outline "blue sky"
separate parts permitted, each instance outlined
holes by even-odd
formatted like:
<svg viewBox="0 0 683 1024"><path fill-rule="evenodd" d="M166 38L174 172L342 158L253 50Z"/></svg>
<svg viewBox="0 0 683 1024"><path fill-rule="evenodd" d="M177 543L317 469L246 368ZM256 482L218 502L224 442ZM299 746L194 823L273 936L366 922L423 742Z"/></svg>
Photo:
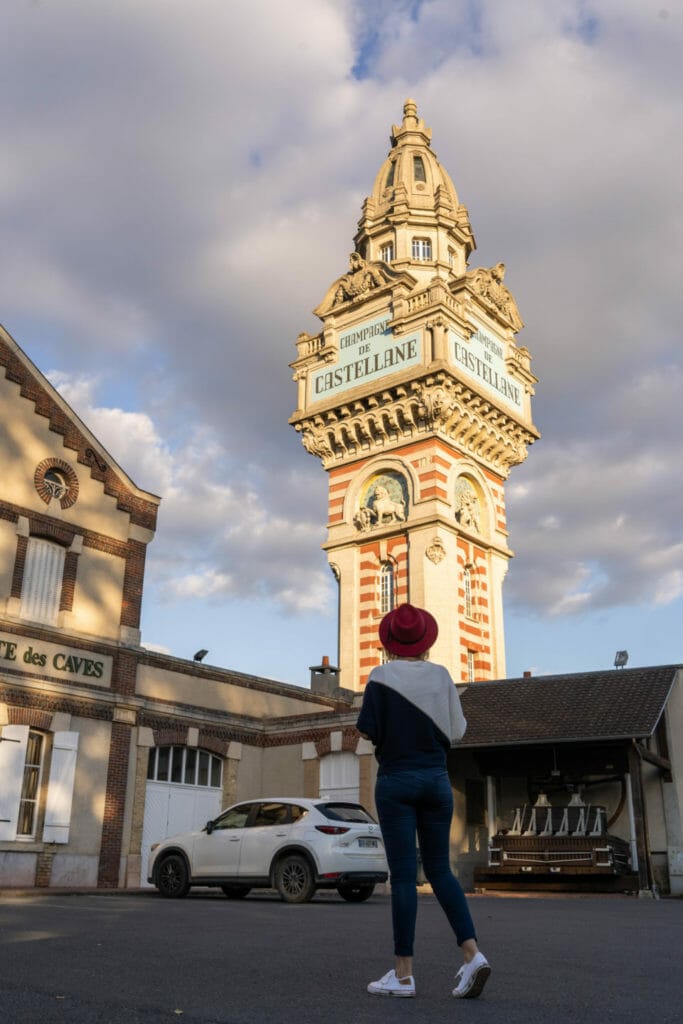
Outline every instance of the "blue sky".
<svg viewBox="0 0 683 1024"><path fill-rule="evenodd" d="M336 601L325 555L326 474L286 424L296 402L289 366L298 332L318 328L311 311L346 267L357 219L409 95L433 131L433 146L468 209L478 246L471 267L504 264L525 325L518 341L529 348L539 380L533 414L543 436L507 483L509 542L516 555L505 583L508 675L610 667L616 649L628 648L632 666L679 661L683 585L680 307L683 8L680 3L643 4L641 0L469 0L298 0L294 7L275 0L125 0L102 6L79 0L6 3L0 16L4 152L0 176L0 320L140 486L163 496L157 536L149 551L142 639L183 658L206 646L211 663L306 685L309 665L336 654Z"/></svg>

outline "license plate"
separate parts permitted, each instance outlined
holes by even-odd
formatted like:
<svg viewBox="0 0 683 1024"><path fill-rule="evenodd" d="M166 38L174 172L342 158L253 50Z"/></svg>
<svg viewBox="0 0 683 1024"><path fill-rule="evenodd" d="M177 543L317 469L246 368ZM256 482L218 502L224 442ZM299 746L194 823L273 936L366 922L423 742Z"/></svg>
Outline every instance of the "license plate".
<svg viewBox="0 0 683 1024"><path fill-rule="evenodd" d="M369 838L359 838L358 843L359 847L368 848L377 848L378 844L378 840Z"/></svg>

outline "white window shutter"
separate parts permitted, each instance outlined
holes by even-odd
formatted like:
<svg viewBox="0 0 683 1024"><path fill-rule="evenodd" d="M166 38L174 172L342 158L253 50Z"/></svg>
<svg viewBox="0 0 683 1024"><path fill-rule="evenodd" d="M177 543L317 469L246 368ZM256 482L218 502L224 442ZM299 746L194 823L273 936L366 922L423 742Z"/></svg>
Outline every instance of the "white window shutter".
<svg viewBox="0 0 683 1024"><path fill-rule="evenodd" d="M7 725L2 728L0 740L0 841L14 841L16 834L29 730L28 726Z"/></svg>
<svg viewBox="0 0 683 1024"><path fill-rule="evenodd" d="M333 752L320 759L320 797L324 799L358 802L359 797L359 762L357 756L350 752Z"/></svg>
<svg viewBox="0 0 683 1024"><path fill-rule="evenodd" d="M53 746L47 795L43 841L66 844L69 840L70 822L79 734L75 732L55 732L53 736Z"/></svg>
<svg viewBox="0 0 683 1024"><path fill-rule="evenodd" d="M21 617L53 625L57 624L66 552L64 547L44 539L31 537L28 542L21 596Z"/></svg>

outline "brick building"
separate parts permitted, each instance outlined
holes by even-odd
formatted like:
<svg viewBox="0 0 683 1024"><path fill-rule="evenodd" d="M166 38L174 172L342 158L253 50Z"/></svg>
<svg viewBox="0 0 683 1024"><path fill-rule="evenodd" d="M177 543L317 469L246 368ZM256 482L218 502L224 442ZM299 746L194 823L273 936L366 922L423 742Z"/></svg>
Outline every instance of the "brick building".
<svg viewBox="0 0 683 1024"><path fill-rule="evenodd" d="M366 799L370 799L371 756L354 730L348 695L312 691L146 651L139 643L146 546L154 537L159 498L137 487L5 331L0 329L0 456L4 469L0 508L0 885L136 887L145 881L146 854L154 839L199 824L236 799L272 792L318 795L322 784L332 793L350 779L352 796L358 798L362 775Z"/></svg>

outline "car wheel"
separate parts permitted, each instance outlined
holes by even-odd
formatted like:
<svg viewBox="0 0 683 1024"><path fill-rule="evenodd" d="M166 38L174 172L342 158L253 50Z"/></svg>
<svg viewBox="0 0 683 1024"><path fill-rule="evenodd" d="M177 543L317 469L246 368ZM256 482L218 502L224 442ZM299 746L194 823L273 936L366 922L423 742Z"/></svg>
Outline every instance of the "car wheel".
<svg viewBox="0 0 683 1024"><path fill-rule="evenodd" d="M181 898L186 896L190 888L190 882L187 867L183 857L177 854L171 854L163 859L158 869L157 878L157 887L162 896L169 898Z"/></svg>
<svg viewBox="0 0 683 1024"><path fill-rule="evenodd" d="M315 883L312 870L308 862L303 856L293 854L283 858L278 864L275 870L275 887L283 900L290 903L299 903L308 902L312 897L315 891Z"/></svg>
<svg viewBox="0 0 683 1024"><path fill-rule="evenodd" d="M371 896L375 888L374 884L359 884L348 883L340 884L337 888L339 895L345 900L349 902L358 903L365 901Z"/></svg>
<svg viewBox="0 0 683 1024"><path fill-rule="evenodd" d="M220 887L225 896L229 899L244 899L251 890L251 886L241 885L222 885Z"/></svg>

